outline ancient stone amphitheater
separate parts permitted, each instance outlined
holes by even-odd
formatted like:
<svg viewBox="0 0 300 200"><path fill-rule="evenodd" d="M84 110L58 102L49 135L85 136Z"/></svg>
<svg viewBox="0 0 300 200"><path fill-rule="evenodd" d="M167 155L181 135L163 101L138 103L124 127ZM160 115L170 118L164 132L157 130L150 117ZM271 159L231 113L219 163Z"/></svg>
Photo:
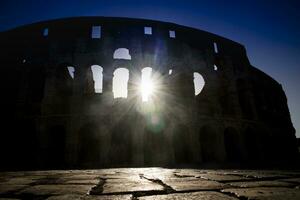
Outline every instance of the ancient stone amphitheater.
<svg viewBox="0 0 300 200"><path fill-rule="evenodd" d="M47 21L19 27L0 33L1 97L2 112L1 151L1 169L85 168L132 166L238 166L269 166L290 163L297 155L295 132L290 117L286 97L281 85L269 76L250 64L243 45L211 33L170 23L137 19L97 17L81 17ZM152 86L146 85L143 89L143 81L147 79L152 81Z"/></svg>

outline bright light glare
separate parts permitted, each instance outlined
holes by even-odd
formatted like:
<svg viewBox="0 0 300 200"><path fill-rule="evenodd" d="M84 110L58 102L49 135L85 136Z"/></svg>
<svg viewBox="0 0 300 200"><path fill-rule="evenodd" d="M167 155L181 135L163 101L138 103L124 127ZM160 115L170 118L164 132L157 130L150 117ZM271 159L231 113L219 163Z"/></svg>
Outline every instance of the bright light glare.
<svg viewBox="0 0 300 200"><path fill-rule="evenodd" d="M152 68L148 67L147 67L142 70L142 77L141 86L142 100L143 102L147 102L148 101L150 96L153 94L154 86L153 82L151 78L152 70Z"/></svg>

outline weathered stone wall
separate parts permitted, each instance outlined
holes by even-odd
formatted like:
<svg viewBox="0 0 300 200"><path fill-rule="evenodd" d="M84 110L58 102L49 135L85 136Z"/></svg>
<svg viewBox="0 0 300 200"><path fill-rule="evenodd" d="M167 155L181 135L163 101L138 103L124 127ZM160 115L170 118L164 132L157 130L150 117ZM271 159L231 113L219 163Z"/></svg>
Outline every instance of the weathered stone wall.
<svg viewBox="0 0 300 200"><path fill-rule="evenodd" d="M270 164L287 163L295 158L297 151L294 129L291 122L285 94L280 84L267 75L252 66L247 59L245 48L240 44L210 33L174 24L154 21L118 18L86 17L48 21L21 27L0 34L0 55L2 96L1 100L3 129L1 133L1 149L3 168L60 168L130 166L178 166L195 165L206 166L210 164L234 166L252 166L265 163ZM136 89L140 79L141 71L144 67L151 67L157 75L162 90L154 102L155 109L148 111ZM112 86L113 74L116 69L121 67L129 70L128 98L113 99ZM95 93L91 66L98 65L103 68L103 93ZM194 96L193 72L199 72L206 82L200 95ZM119 48L128 48L132 60L113 59L114 51ZM91 38L91 28L97 25L101 26L101 38ZM67 65L75 68L74 79L68 74ZM145 26L152 27L152 35L144 35ZM169 38L169 30L175 31L176 38ZM214 43L217 43L218 52L214 52ZM153 116L158 124L153 127ZM48 35L43 35L44 29L48 29ZM169 68L173 70L170 76Z"/></svg>

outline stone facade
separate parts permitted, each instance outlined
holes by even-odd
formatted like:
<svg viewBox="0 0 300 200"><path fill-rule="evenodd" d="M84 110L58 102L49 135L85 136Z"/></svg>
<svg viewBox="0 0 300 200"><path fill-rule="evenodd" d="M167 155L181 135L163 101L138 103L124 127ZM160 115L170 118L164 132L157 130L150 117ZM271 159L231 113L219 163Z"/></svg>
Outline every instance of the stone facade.
<svg viewBox="0 0 300 200"><path fill-rule="evenodd" d="M0 52L2 96L1 100L3 121L1 136L1 149L2 169L103 167L120 166L252 166L256 165L290 163L297 155L295 132L290 117L285 94L280 84L273 79L250 64L243 46L235 42L208 32L164 22L122 18L90 17L82 17L48 21L20 27L0 33ZM140 82L141 72L144 67L151 67L160 86L156 98L151 103L151 108L143 102L137 88ZM119 68L124 68L129 70L128 93L127 98L114 98L112 92L114 72ZM103 77L102 92L94 92L93 65L101 66ZM194 72L201 74L205 82L201 94L195 95L193 77ZM114 58L115 51L125 49L126 58ZM73 72L67 70L71 65Z"/></svg>

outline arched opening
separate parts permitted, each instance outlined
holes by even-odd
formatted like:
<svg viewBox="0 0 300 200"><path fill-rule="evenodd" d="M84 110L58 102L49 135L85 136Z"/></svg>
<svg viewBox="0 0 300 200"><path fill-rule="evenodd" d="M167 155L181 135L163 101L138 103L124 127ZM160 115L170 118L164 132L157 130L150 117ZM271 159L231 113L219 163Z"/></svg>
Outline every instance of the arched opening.
<svg viewBox="0 0 300 200"><path fill-rule="evenodd" d="M49 35L49 29L48 28L44 28L43 31L43 36L46 37Z"/></svg>
<svg viewBox="0 0 300 200"><path fill-rule="evenodd" d="M71 78L74 79L75 68L72 66L67 66L68 71Z"/></svg>
<svg viewBox="0 0 300 200"><path fill-rule="evenodd" d="M219 157L218 156L218 151L220 147L216 131L213 128L206 126L202 128L201 129L199 135L199 142L201 146L201 151L202 161L205 162L214 162L218 161Z"/></svg>
<svg viewBox="0 0 300 200"><path fill-rule="evenodd" d="M45 163L46 162L48 167L53 167L55 168L60 167L58 168L64 167L65 162L65 158L66 132L64 125L56 125L51 127L50 127L47 132L48 142L47 154L48 154L45 159Z"/></svg>
<svg viewBox="0 0 300 200"><path fill-rule="evenodd" d="M113 74L113 90L114 98L127 98L128 92L128 86L129 74L129 70L125 68L119 68L115 70Z"/></svg>
<svg viewBox="0 0 300 200"><path fill-rule="evenodd" d="M178 125L180 126L177 126L174 132L173 139L173 144L175 160L177 164L182 164L189 163L191 153L189 147L190 147L189 134L189 129L187 126L183 125Z"/></svg>
<svg viewBox="0 0 300 200"><path fill-rule="evenodd" d="M152 127L148 125L144 128L143 139L144 157L144 161L146 165L160 165L166 162L168 153L167 148L168 144L166 139L166 135L164 133L164 129L156 129L156 127Z"/></svg>
<svg viewBox="0 0 300 200"><path fill-rule="evenodd" d="M247 128L244 135L245 135L245 141L248 157L248 161L250 161L250 162L259 160L260 158L261 153L262 153L259 145L261 141L260 141L259 137L259 133L254 129L249 127L250 128Z"/></svg>
<svg viewBox="0 0 300 200"><path fill-rule="evenodd" d="M218 71L218 68L216 64L214 64L214 71Z"/></svg>
<svg viewBox="0 0 300 200"><path fill-rule="evenodd" d="M49 161L48 155L41 155L41 153L46 151L41 151L39 142L38 137L38 129L36 128L36 124L35 120L31 119L18 119L10 128L8 134L2 134L6 136L1 137L1 145L2 149L5 154L1 159L1 165L5 166L6 165L13 167L8 170L23 169L21 170L28 169L35 169L38 167L36 162L38 157L47 157ZM54 160L52 166L57 166L58 162ZM59 148L60 141L57 141L57 148ZM62 155L64 155L62 151L61 155L57 155L57 159ZM55 150L53 147L51 150Z"/></svg>
<svg viewBox="0 0 300 200"><path fill-rule="evenodd" d="M127 165L131 163L132 152L131 139L132 141L130 126L128 122L123 121L118 123L112 128L111 135L111 140L109 153L110 157L110 164L114 166Z"/></svg>
<svg viewBox="0 0 300 200"><path fill-rule="evenodd" d="M94 89L95 93L102 93L103 83L103 68L101 66L97 65L92 65L91 68L93 77L94 85Z"/></svg>
<svg viewBox="0 0 300 200"><path fill-rule="evenodd" d="M236 162L237 161L241 161L242 156L241 155L242 150L241 147L241 140L239 134L235 128L229 127L225 129L224 134L224 143L228 161Z"/></svg>
<svg viewBox="0 0 300 200"><path fill-rule="evenodd" d="M153 91L154 87L153 82L151 78L152 72L152 68L148 67L142 69L141 82L141 87L142 101L147 102Z"/></svg>
<svg viewBox="0 0 300 200"><path fill-rule="evenodd" d="M87 123L80 129L79 134L79 141L78 139L79 145L79 150L78 159L79 163L78 163L80 167L93 167L98 166L102 163L98 163L99 161L100 155L99 157L100 151L100 147L101 143L100 142L98 128L95 124L91 123Z"/></svg>
<svg viewBox="0 0 300 200"><path fill-rule="evenodd" d="M116 49L113 55L113 58L116 59L120 59L131 60L131 55L129 54L129 50L126 48L119 48L117 49Z"/></svg>
<svg viewBox="0 0 300 200"><path fill-rule="evenodd" d="M195 96L197 96L202 90L205 84L204 78L203 77L200 73L196 72L194 72L194 84Z"/></svg>

